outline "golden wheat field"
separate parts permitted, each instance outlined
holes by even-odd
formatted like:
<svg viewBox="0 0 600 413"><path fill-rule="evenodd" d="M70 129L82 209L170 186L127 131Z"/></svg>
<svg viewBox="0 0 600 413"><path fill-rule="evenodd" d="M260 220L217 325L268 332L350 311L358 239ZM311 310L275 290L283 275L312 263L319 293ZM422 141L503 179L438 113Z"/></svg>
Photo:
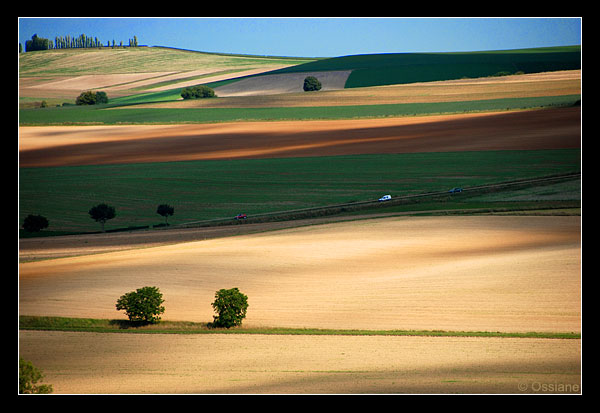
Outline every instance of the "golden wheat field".
<svg viewBox="0 0 600 413"><path fill-rule="evenodd" d="M126 318L115 310L116 299L123 293L145 285L155 285L164 293L166 310L162 318L171 320L212 321L211 301L217 289L238 287L249 296L250 308L246 325L356 329L423 329L501 331L580 331L580 217L533 217L503 216L391 218L357 221L306 227L256 234L20 264L20 313L24 315L44 315L103 318Z"/></svg>
<svg viewBox="0 0 600 413"><path fill-rule="evenodd" d="M115 334L24 331L21 335L21 354L44 368L45 382L53 384L54 393L83 394L249 394L425 394L430 393L495 394L581 393L580 340L569 340L514 338L353 336L221 335Z"/></svg>
<svg viewBox="0 0 600 413"><path fill-rule="evenodd" d="M145 285L158 285L165 298L163 319L212 322L211 302L217 289L237 287L250 298L245 327L266 326L353 329L433 329L466 331L581 332L580 217L448 216L444 217L396 217L328 224L232 237L20 264L20 314L125 319L114 307L119 295ZM519 393L541 384L569 384L569 391L579 393L581 340L423 337L293 336L237 335L153 335L21 332L20 352L39 365L59 393Z"/></svg>

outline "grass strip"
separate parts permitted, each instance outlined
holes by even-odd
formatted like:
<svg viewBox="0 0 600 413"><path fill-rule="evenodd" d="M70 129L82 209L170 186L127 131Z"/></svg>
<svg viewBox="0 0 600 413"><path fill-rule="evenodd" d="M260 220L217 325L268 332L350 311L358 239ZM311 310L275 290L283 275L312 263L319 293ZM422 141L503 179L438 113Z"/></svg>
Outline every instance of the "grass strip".
<svg viewBox="0 0 600 413"><path fill-rule="evenodd" d="M471 101L360 105L303 107L230 108L119 108L120 105L127 105L144 101L167 101L180 93L179 88L175 92L171 90L120 99L118 104L86 106L72 106L57 108L19 109L19 126L107 124L166 124L189 123L209 123L251 121L322 120L415 116L534 109L540 108L573 106L581 99L581 95L551 96L495 99Z"/></svg>
<svg viewBox="0 0 600 413"><path fill-rule="evenodd" d="M141 325L132 323L127 320L118 320L58 317L32 316L19 316L19 330L65 331L78 332L112 333L179 334L252 334L275 335L326 335L381 336L422 336L445 337L488 337L521 338L570 339L580 339L582 334L571 332L556 333L550 332L509 332L475 331L414 330L358 330L302 328L285 328L273 327L251 328L240 327L228 329L218 328L211 328L208 323L202 323L182 321L161 321L156 324Z"/></svg>

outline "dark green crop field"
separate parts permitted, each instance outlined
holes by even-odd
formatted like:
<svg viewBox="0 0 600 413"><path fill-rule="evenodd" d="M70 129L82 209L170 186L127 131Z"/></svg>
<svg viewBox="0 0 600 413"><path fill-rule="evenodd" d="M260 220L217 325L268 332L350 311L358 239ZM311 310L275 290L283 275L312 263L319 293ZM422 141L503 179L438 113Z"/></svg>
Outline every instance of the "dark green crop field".
<svg viewBox="0 0 600 413"><path fill-rule="evenodd" d="M353 70L346 83L346 88L458 79L465 77L474 78L492 76L502 72L514 73L518 72L529 73L562 70L581 69L581 46L566 46L543 48L479 52L433 53L405 53L373 54L346 56L320 60L282 69L271 73L282 73L337 70Z"/></svg>
<svg viewBox="0 0 600 413"><path fill-rule="evenodd" d="M174 206L175 214L168 219L170 224L179 224L193 221L232 217L239 213L256 214L323 206L348 202L374 200L385 194L396 196L447 190L454 187L463 187L580 171L580 150L498 151L345 156L222 161L196 161L73 167L21 168L19 179L20 222L29 214L40 214L48 218L50 225L46 231L66 231L77 232L98 231L101 227L88 216L88 209L103 201L116 208L117 217L107 222L106 229L159 224L165 220L155 212L158 205L164 203Z"/></svg>

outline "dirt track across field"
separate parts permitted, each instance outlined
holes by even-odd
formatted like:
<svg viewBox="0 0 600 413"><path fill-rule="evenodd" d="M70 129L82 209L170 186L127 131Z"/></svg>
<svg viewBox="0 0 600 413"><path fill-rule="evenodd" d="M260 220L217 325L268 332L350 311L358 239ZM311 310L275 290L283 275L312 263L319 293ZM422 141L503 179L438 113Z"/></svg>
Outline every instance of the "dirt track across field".
<svg viewBox="0 0 600 413"><path fill-rule="evenodd" d="M481 114L447 115L399 118L323 121L241 122L235 123L159 126L144 125L136 126L76 126L54 127L20 127L19 154L21 167L31 167L220 159L241 159L275 157L343 155L382 153L402 153L487 150L579 148L581 135L581 111L579 107L568 108Z"/></svg>

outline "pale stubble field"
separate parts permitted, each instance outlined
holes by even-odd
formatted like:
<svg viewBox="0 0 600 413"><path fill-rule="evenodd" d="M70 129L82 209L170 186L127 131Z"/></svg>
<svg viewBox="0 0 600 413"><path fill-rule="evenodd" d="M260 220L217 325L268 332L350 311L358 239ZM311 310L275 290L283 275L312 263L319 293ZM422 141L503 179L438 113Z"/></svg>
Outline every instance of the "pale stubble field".
<svg viewBox="0 0 600 413"><path fill-rule="evenodd" d="M433 329L466 331L581 332L580 217L455 217L386 218L315 226L166 246L20 264L20 314L125 319L114 307L117 297L143 285L157 285L166 298L164 319L211 322L214 291L238 286L250 299L245 327L268 326L355 329ZM21 353L39 363L58 393L424 393L519 393L541 383L570 384L570 390L580 383L581 342L577 339L510 339L490 338L220 335L212 334L195 336L21 332Z"/></svg>

